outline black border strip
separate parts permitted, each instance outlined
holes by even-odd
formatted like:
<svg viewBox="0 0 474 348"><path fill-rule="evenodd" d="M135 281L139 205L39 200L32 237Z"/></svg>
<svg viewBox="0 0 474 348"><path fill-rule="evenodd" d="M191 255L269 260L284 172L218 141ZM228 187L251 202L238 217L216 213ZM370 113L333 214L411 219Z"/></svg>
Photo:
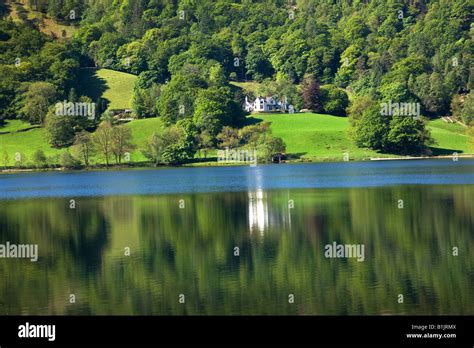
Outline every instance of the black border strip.
<svg viewBox="0 0 474 348"><path fill-rule="evenodd" d="M112 344L116 345L171 344L250 344L337 344L352 345L357 344L430 345L462 345L468 347L474 347L474 316L254 316L2 316L0 320L0 348L18 345L50 346L69 344ZM26 323L38 325L55 325L56 336L54 342L49 342L47 338L18 338L19 326ZM456 338L407 338L408 333L456 333ZM421 331L413 328L412 325L431 325L432 330Z"/></svg>

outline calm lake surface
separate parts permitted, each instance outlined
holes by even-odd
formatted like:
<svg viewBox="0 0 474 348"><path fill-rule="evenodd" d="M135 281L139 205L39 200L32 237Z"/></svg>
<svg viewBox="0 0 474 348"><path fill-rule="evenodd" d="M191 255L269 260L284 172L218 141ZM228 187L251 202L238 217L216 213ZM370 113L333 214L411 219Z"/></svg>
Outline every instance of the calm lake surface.
<svg viewBox="0 0 474 348"><path fill-rule="evenodd" d="M0 243L38 244L39 260L0 258L0 315L92 314L139 315L297 314L308 315L405 314L474 314L474 160L460 159L457 163L451 160L420 160L372 162L270 165L249 167L175 168L171 169L18 174L0 175ZM365 260L359 263L356 258L325 258L325 245L334 243L364 245ZM76 302L70 303L70 294L75 294ZM179 302L180 294L184 295L185 304ZM294 303L289 303L289 294L294 295ZM458 248L458 256L453 256L453 248ZM398 303L400 293L405 302ZM76 205L71 210L71 198Z"/></svg>

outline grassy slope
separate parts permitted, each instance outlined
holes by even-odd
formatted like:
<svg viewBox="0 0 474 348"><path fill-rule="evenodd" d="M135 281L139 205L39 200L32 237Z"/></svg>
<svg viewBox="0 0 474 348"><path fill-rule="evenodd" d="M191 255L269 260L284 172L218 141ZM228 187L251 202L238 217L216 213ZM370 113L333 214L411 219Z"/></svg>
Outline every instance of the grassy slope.
<svg viewBox="0 0 474 348"><path fill-rule="evenodd" d="M472 153L474 149L470 148L468 140L469 140L468 136L464 134L466 128L458 124L449 124L440 119L438 119L430 122L429 126L432 136L434 137L438 144L433 145L432 149L435 155L440 155L451 154L454 152L459 152Z"/></svg>
<svg viewBox="0 0 474 348"><path fill-rule="evenodd" d="M342 160L343 153L347 151L351 160L356 160L373 157L393 157L393 155L384 155L371 150L357 148L347 137L347 132L349 128L348 118L319 114L304 113L300 114L264 114L254 115L255 118L271 122L273 134L283 138L287 146L287 153L295 154L303 159L314 160ZM440 120L430 121L429 126L435 139L438 143L434 146L435 154L450 154L456 150L460 152L469 152L467 141L467 136L463 134L465 128L456 124L447 124Z"/></svg>
<svg viewBox="0 0 474 348"><path fill-rule="evenodd" d="M346 134L348 127L348 122L347 118L324 115L304 113L306 114L277 114L253 115L256 118L272 122L272 130L274 135L283 138L287 145L287 153L294 154L310 160L342 160L344 151L348 151L351 161L371 157L378 157L382 155L367 149L359 149L347 139ZM45 130L37 128L25 132L0 135L0 157L2 157L4 149L8 152L11 166L14 161L14 153L19 152L25 154L28 162L32 157L34 151L41 148L47 156L59 155L63 150L52 149L47 143ZM460 152L470 152L467 143L467 136L463 135L464 127L454 124L447 124L440 120L430 121L430 128L434 137L438 142L437 149L445 149L446 153L450 154L456 150ZM135 162L145 161L145 157L140 153L146 142L155 131L160 131L163 126L159 118L136 120L126 124L132 131L133 140L137 147L131 154L131 160ZM13 121L13 125L8 122L7 127L19 129L29 126L21 121ZM213 155L212 151L209 156Z"/></svg>
<svg viewBox="0 0 474 348"><path fill-rule="evenodd" d="M295 114L276 114L256 115L255 117L272 123L271 129L275 136L282 137L287 146L287 153L295 155L304 160L342 160L344 154L347 150L350 159L359 159L372 157L381 155L371 150L360 149L355 146L351 141L347 139L348 122L347 118L319 114L305 113L299 113Z"/></svg>
<svg viewBox="0 0 474 348"><path fill-rule="evenodd" d="M3 124L0 128L0 132L16 132L16 131L32 127L31 125L20 120L6 120L5 124Z"/></svg>
<svg viewBox="0 0 474 348"><path fill-rule="evenodd" d="M135 81L137 77L134 75L122 72L106 69L84 68L81 72L79 82L78 94L83 95L87 95L96 101L99 97L101 97L109 101L108 108L111 109L130 109L131 105L132 93Z"/></svg>
<svg viewBox="0 0 474 348"><path fill-rule="evenodd" d="M231 81L230 84L242 89L247 92L251 92L254 94L256 94L256 90L260 87L260 83L256 81L239 82L235 81Z"/></svg>
<svg viewBox="0 0 474 348"><path fill-rule="evenodd" d="M80 87L78 92L81 94L87 94L95 99L100 96L110 100L109 108L129 108L130 104L133 87L136 76L129 74L106 69L83 69L84 74L81 74L81 80L82 90ZM25 132L0 135L0 164L2 165L3 152L6 150L9 156L9 164L13 166L15 153L19 152L25 155L27 159L26 162L30 161L34 152L39 149L44 151L47 156L51 156L58 155L66 150L60 150L51 148L47 141L46 133L44 129L33 129ZM136 143L140 146L148 139L152 132L155 124L161 124L159 120L143 120L135 121L130 126L132 129L132 134L137 133ZM20 120L9 120L6 125L0 128L0 132L5 131L15 131L21 129L30 127L30 125ZM135 161L139 161L144 160L143 156L139 150L135 150L132 154L131 159Z"/></svg>
<svg viewBox="0 0 474 348"><path fill-rule="evenodd" d="M0 135L0 165L4 165L2 161L4 150L6 150L9 156L9 165L13 165L15 153L19 152L26 157L26 162L31 161L33 155L36 150L43 150L46 156L52 156L59 155L66 149L55 149L50 147L47 141L47 136L44 128L38 128L19 133L4 134ZM137 148L131 153L131 161L144 161L145 157L142 155L141 151L145 144L154 132L162 130L162 124L161 120L157 118L150 119L136 120L126 124L131 130L134 143L137 144ZM15 128L23 128L30 125L20 121L15 121ZM98 158L94 158L92 162L97 162Z"/></svg>
<svg viewBox="0 0 474 348"><path fill-rule="evenodd" d="M97 72L98 77L106 80L109 88L104 93L103 97L109 100L110 102L109 108L112 109L131 108L131 103L132 93L135 81L137 77L134 75L122 72L106 69L99 69Z"/></svg>
<svg viewBox="0 0 474 348"><path fill-rule="evenodd" d="M33 154L36 150L42 150L48 156L52 156L59 155L63 150L54 149L49 146L46 136L46 132L44 128L34 128L36 129L29 130L25 132L5 134L0 135L0 162L3 167L3 159L4 151L8 152L9 161L9 165L13 165L15 161L15 153L19 152L22 154L24 163L31 161ZM26 127L30 124L24 123Z"/></svg>
<svg viewBox="0 0 474 348"><path fill-rule="evenodd" d="M160 118L152 118L148 119L135 120L126 124L126 126L130 128L132 133L133 140L137 147L131 154L131 162L137 162L144 161L147 159L143 155L141 151L154 132L160 132L163 128L163 124Z"/></svg>

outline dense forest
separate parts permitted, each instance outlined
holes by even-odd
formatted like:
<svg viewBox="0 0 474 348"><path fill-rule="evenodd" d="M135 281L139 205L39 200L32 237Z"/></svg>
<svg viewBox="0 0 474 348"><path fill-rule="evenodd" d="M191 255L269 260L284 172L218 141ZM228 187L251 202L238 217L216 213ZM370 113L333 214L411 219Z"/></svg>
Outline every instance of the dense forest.
<svg viewBox="0 0 474 348"><path fill-rule="evenodd" d="M179 162L195 154L196 142L217 146L222 142L232 143L233 136L239 146L253 143L236 131L246 125L242 104L245 96L256 97L238 89L231 82L254 81L260 83L262 93L275 95L281 100L287 100L298 109L351 117L351 138L360 146L392 153L426 153L427 147L433 140L425 126L426 120L448 115L467 128L474 123L473 68L474 28L472 24L474 5L468 0L319 1L315 0L226 0L208 1L186 0L101 0L95 1L27 0L28 6L57 22L75 28L72 37L43 33L35 20L13 21L7 18L10 4L3 3L0 7L4 17L0 25L0 120L19 118L50 128L51 144L58 147L72 145L80 133L84 144L84 131L92 132L107 116L107 105L81 90L77 84L83 68L101 67L138 75L133 94L133 118L160 117L169 128L167 134L150 140L148 156L158 163L164 154L153 155L154 150L173 145L180 154L167 162ZM72 121L66 117L51 121L55 103L64 100L96 103L101 119ZM380 103L417 104L421 117L413 118L397 113L383 116L380 111ZM270 143L268 152L284 149L284 143L269 135ZM173 138L174 144L163 144ZM262 133L261 128L249 133Z"/></svg>

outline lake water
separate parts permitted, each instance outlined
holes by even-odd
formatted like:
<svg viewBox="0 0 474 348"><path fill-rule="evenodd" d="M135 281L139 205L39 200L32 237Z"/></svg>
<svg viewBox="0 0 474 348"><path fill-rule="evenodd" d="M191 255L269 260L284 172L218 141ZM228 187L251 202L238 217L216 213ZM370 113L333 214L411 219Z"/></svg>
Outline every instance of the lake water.
<svg viewBox="0 0 474 348"><path fill-rule="evenodd" d="M37 263L26 259L0 258L0 315L35 314L121 314L140 315L295 314L320 315L393 314L474 314L474 160L461 159L457 162L449 160L428 160L270 165L251 167L180 168L147 170L35 173L0 175L0 243L37 244L39 255ZM364 246L364 260L360 262L355 258L326 258L325 247L334 242L341 244L355 244ZM70 302L70 294L75 294L75 303Z"/></svg>

